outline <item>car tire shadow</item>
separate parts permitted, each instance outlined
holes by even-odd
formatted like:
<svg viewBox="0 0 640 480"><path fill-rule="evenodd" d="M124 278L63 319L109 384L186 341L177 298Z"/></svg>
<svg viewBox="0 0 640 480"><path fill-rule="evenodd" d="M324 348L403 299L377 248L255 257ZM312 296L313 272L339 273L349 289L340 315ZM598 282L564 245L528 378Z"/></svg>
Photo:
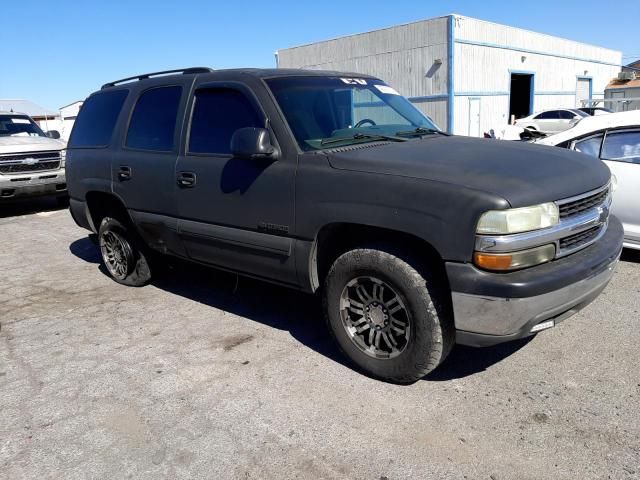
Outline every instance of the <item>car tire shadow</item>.
<svg viewBox="0 0 640 480"><path fill-rule="evenodd" d="M273 328L289 332L294 339L318 353L338 363L354 369L341 353L331 337L323 317L320 297L242 276L165 256L159 274L155 276L152 285L165 291ZM456 346L442 365L423 379L429 381L446 381L465 377L483 371L517 351L529 342L530 338L492 347L476 348ZM99 265L98 269L108 277L107 270L101 265L99 249L90 237L75 240L69 247L71 253L83 261Z"/></svg>

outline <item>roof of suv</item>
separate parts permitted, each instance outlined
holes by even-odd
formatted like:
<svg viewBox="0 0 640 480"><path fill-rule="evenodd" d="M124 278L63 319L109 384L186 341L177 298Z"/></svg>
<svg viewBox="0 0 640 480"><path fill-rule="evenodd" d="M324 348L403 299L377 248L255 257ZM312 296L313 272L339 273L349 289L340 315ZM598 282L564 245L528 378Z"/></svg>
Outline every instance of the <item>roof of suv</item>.
<svg viewBox="0 0 640 480"><path fill-rule="evenodd" d="M109 82L102 86L102 89L113 87L117 85L135 81L142 81L162 76L168 80L174 79L178 76L190 74L201 75L211 75L222 74L227 75L231 74L248 75L258 78L289 77L298 76L343 76L361 78L375 78L370 75L352 72L342 72L336 71L318 70L267 68L241 68L216 70L204 67L193 67L185 69L148 73Z"/></svg>
<svg viewBox="0 0 640 480"><path fill-rule="evenodd" d="M260 78L284 77L297 76L342 76L374 78L370 75L360 73L339 71L321 70L292 69L278 68L272 68L268 69L264 68L243 68L241 69L235 69L215 70L211 73L222 72L234 72L251 75Z"/></svg>

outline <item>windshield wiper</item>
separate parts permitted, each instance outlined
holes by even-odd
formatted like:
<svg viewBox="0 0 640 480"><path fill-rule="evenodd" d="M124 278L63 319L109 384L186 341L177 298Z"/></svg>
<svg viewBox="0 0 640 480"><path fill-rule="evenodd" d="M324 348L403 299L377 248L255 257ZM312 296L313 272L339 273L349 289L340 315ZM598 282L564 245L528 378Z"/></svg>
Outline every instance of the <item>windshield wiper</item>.
<svg viewBox="0 0 640 480"><path fill-rule="evenodd" d="M407 139L396 136L393 136L374 134L357 133L351 136L332 138L331 137L327 138L321 140L320 144L324 146L350 140L360 140L379 141L383 140L401 142L407 141Z"/></svg>
<svg viewBox="0 0 640 480"><path fill-rule="evenodd" d="M418 127L415 129L406 131L402 131L396 132L396 135L401 136L420 136L430 134L439 134L445 136L450 136L450 135L440 130L431 128L422 127Z"/></svg>

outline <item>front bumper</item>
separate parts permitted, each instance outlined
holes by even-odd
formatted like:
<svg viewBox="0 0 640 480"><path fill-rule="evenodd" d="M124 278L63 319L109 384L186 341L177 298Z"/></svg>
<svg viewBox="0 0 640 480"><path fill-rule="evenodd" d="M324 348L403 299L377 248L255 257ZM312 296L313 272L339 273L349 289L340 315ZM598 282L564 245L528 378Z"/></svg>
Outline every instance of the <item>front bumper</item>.
<svg viewBox="0 0 640 480"><path fill-rule="evenodd" d="M581 251L549 263L515 272L498 274L478 270L473 265L448 263L447 270L452 290L452 297L457 343L475 346L486 346L525 337L534 334L538 325L550 327L578 312L596 298L611 279L622 249L623 229L618 219L612 216L605 234L595 243Z"/></svg>
<svg viewBox="0 0 640 480"><path fill-rule="evenodd" d="M25 197L52 195L62 196L67 194L67 189L65 171L63 167L59 169L34 173L30 173L6 175L0 175L0 203L12 200L18 200Z"/></svg>

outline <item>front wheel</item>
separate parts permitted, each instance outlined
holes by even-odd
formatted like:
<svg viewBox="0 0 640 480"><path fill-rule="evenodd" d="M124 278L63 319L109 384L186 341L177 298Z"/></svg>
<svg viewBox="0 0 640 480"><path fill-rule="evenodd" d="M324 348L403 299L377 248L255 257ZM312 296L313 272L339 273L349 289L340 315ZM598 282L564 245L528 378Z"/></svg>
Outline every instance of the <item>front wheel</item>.
<svg viewBox="0 0 640 480"><path fill-rule="evenodd" d="M355 364L369 374L380 379L397 383L413 383L437 367L446 357L454 343L454 333L451 317L447 312L446 303L442 301L444 294L435 277L425 270L421 274L416 267L399 256L380 249L356 249L345 253L335 261L326 278L324 292L324 305L327 321L334 338L345 355Z"/></svg>
<svg viewBox="0 0 640 480"><path fill-rule="evenodd" d="M143 286L151 280L151 272L140 241L136 241L135 233L128 231L119 220L111 217L105 217L101 222L98 235L98 241L104 266L110 275L117 282L129 286Z"/></svg>

